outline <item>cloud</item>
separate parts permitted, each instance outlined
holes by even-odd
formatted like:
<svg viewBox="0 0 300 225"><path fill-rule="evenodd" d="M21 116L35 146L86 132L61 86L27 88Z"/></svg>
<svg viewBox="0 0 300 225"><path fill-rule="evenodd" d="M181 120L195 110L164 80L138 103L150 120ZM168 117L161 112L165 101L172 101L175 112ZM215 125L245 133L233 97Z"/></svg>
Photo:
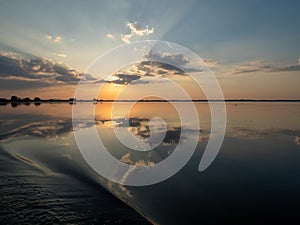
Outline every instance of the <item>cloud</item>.
<svg viewBox="0 0 300 225"><path fill-rule="evenodd" d="M264 61L258 61L256 62L252 62L245 64L236 66L232 69L231 73L234 74L250 73L264 70L268 68L269 68L265 63Z"/></svg>
<svg viewBox="0 0 300 225"><path fill-rule="evenodd" d="M107 36L105 37L112 39L116 38L113 36L115 35L113 35L109 33L105 35Z"/></svg>
<svg viewBox="0 0 300 225"><path fill-rule="evenodd" d="M147 60L152 61L157 61L164 62L164 63L176 66L179 66L187 64L190 62L190 59L182 54L177 54L165 52L155 52L155 51L151 49L147 51L146 51L143 57Z"/></svg>
<svg viewBox="0 0 300 225"><path fill-rule="evenodd" d="M127 25L127 27L129 27L131 31L131 33L135 34L139 36L143 36L153 34L154 32L154 28L149 28L148 26L144 27L144 26L136 22L132 23L128 22Z"/></svg>
<svg viewBox="0 0 300 225"><path fill-rule="evenodd" d="M203 59L204 63L207 64L208 67L213 68L218 66L219 64L219 63L211 59Z"/></svg>
<svg viewBox="0 0 300 225"><path fill-rule="evenodd" d="M298 58L298 64L283 66L279 66L274 68L275 73L277 71L300 71L300 58Z"/></svg>
<svg viewBox="0 0 300 225"><path fill-rule="evenodd" d="M145 26L137 22L127 22L126 27L129 28L129 33L122 35L121 36L121 40L124 42L129 44L134 36L138 36L143 37L141 36L146 36L150 35L154 33L154 28L151 28L147 26Z"/></svg>
<svg viewBox="0 0 300 225"><path fill-rule="evenodd" d="M284 135L289 136L296 137L296 141L300 134L300 130L298 129L285 129L281 128L267 129L255 129L243 127L234 127L229 130L228 129L228 134L234 137L256 138L260 138L269 136L280 135Z"/></svg>
<svg viewBox="0 0 300 225"><path fill-rule="evenodd" d="M111 79L106 82L111 83L122 85L135 84L133 85L141 84L158 83L162 82L160 78L159 80L158 78L170 76L183 76L185 75L184 71L181 70L174 66L168 64L152 61L144 61L126 68L121 71L116 73L112 75Z"/></svg>
<svg viewBox="0 0 300 225"><path fill-rule="evenodd" d="M95 81L93 83L97 82L98 83L102 83L105 81L103 79L97 80L97 78L90 74L82 74L81 76L81 80L86 81Z"/></svg>
<svg viewBox="0 0 300 225"><path fill-rule="evenodd" d="M52 41L56 43L58 43L62 41L62 37L58 35L53 35L53 36L48 34L46 37L47 37L47 39Z"/></svg>
<svg viewBox="0 0 300 225"><path fill-rule="evenodd" d="M83 128L89 128L95 126L95 121L86 120L84 121L80 120L76 120L72 121L71 119L50 119L50 121L48 117L43 117L39 118L39 121L31 121L31 119L35 120L33 116L31 116L30 119L26 120L19 119L15 119L11 121L4 120L0 120L0 125L3 126L14 125L8 127L4 129L5 131L0 134L0 140L5 140L12 139L18 137L28 136L39 137L54 139L61 136L66 135L74 130L73 123L78 127Z"/></svg>
<svg viewBox="0 0 300 225"><path fill-rule="evenodd" d="M122 157L120 160L120 162L122 162L126 164L133 164L133 162L130 157L130 153L127 153L123 156Z"/></svg>
<svg viewBox="0 0 300 225"><path fill-rule="evenodd" d="M113 121L104 121L105 124L105 122L109 122L109 123L113 122L114 126L119 127L127 127L129 131L135 135L136 136L142 139L146 139L150 137L151 133L152 132L157 133L164 132L164 126L163 126L159 123L156 124L156 125L154 130L152 126L152 131L150 131L150 129L149 122L150 122L149 118L130 117L132 118L126 119L128 118L120 118ZM168 127L166 133L166 134L162 142L162 144L167 145L173 145L178 144L180 139L181 129L185 129L186 128L176 127ZM128 123L127 122L126 124L127 120L129 120Z"/></svg>
<svg viewBox="0 0 300 225"><path fill-rule="evenodd" d="M168 75L183 75L184 73L184 71L170 64L163 63L154 61L144 61L140 63L139 62L137 69L145 73L144 74L145 76L149 76Z"/></svg>
<svg viewBox="0 0 300 225"><path fill-rule="evenodd" d="M131 39L133 36L133 34L127 34L125 35L121 35L121 40L126 43L129 44L131 43Z"/></svg>
<svg viewBox="0 0 300 225"><path fill-rule="evenodd" d="M112 76L115 78L111 81L107 81L110 83L120 84L124 84L126 85L132 82L133 81L141 78L141 76L137 75L125 74L121 73L117 73Z"/></svg>
<svg viewBox="0 0 300 225"><path fill-rule="evenodd" d="M232 69L230 73L233 74L241 74L245 73L262 72L268 73L275 72L283 72L300 71L300 67L299 58L298 60L298 64L290 65L277 65L273 63L270 63L266 61L256 61L241 65L236 66Z"/></svg>
<svg viewBox="0 0 300 225"><path fill-rule="evenodd" d="M8 57L13 59L17 59L18 55L17 53L13 52L0 52L0 57Z"/></svg>
<svg viewBox="0 0 300 225"><path fill-rule="evenodd" d="M0 135L0 140L5 140L18 137L27 136L43 137L48 138L56 138L56 137L64 135L72 131L72 121L70 120L46 120L48 121L34 122L30 123L21 125L18 127Z"/></svg>
<svg viewBox="0 0 300 225"><path fill-rule="evenodd" d="M85 80L96 80L90 75L86 75L62 63L57 63L50 59L45 57L25 58L15 53L2 52L0 55L0 87L6 89L39 87L41 87L62 84L75 84L82 78Z"/></svg>
<svg viewBox="0 0 300 225"><path fill-rule="evenodd" d="M93 83L93 84L97 84L106 83L107 81L103 79L96 79Z"/></svg>
<svg viewBox="0 0 300 225"><path fill-rule="evenodd" d="M150 161L143 160L133 161L131 158L131 154L129 153L127 153L121 157L120 162L131 165L138 167L147 167L154 166L155 164L154 162Z"/></svg>
<svg viewBox="0 0 300 225"><path fill-rule="evenodd" d="M55 54L58 55L56 56L63 58L67 57L65 56L67 55L61 52L59 52Z"/></svg>

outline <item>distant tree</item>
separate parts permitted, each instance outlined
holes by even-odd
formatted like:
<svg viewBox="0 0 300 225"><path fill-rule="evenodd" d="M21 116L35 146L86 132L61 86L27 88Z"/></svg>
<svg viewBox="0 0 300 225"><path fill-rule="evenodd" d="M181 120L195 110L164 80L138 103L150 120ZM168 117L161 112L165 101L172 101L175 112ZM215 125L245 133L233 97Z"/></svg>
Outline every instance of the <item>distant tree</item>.
<svg viewBox="0 0 300 225"><path fill-rule="evenodd" d="M76 104L76 98L69 98L69 104Z"/></svg>
<svg viewBox="0 0 300 225"><path fill-rule="evenodd" d="M42 100L38 97L35 97L34 100L34 102L38 102Z"/></svg>
<svg viewBox="0 0 300 225"><path fill-rule="evenodd" d="M30 102L32 100L28 97L25 98L21 100L23 101L25 105L30 105Z"/></svg>
<svg viewBox="0 0 300 225"><path fill-rule="evenodd" d="M3 98L0 98L0 105L6 105L7 103L7 99Z"/></svg>
<svg viewBox="0 0 300 225"><path fill-rule="evenodd" d="M11 102L15 102L18 101L18 97L16 96L11 96Z"/></svg>
<svg viewBox="0 0 300 225"><path fill-rule="evenodd" d="M30 102L32 100L28 97L27 97L22 100L25 102Z"/></svg>
<svg viewBox="0 0 300 225"><path fill-rule="evenodd" d="M18 105L18 103L16 102L11 102L11 106L13 107L17 107Z"/></svg>

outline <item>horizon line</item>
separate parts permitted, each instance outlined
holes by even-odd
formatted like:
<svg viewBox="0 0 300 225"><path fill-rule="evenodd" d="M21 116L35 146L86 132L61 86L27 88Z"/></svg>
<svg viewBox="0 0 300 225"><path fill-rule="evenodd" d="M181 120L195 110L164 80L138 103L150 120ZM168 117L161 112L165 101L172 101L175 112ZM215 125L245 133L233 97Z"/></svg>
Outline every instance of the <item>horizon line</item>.
<svg viewBox="0 0 300 225"><path fill-rule="evenodd" d="M36 97L33 100L28 97L24 98L10 99L3 98L0 98L0 102L4 103L7 102L61 102L300 102L300 99L242 99L244 98L238 99L185 99L95 99L97 98L91 99L78 99L74 98L62 99L57 98L43 99Z"/></svg>

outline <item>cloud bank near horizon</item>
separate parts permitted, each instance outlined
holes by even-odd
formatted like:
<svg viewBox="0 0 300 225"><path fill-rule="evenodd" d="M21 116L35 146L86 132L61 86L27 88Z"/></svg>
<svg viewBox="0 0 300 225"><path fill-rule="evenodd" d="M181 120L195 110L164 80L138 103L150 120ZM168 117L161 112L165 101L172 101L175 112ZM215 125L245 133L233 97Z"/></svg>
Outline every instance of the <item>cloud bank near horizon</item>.
<svg viewBox="0 0 300 225"><path fill-rule="evenodd" d="M45 57L24 58L20 55L16 53L10 52L0 52L0 87L3 89L24 89L40 87L48 87L56 85L72 84L76 84L82 79L88 81L92 81L97 80L91 75L86 75L81 72L74 69L63 63L57 62Z"/></svg>
<svg viewBox="0 0 300 225"><path fill-rule="evenodd" d="M233 67L233 69L229 72L232 74L242 74L258 72L272 73L281 72L287 72L300 71L300 57L297 61L297 64L285 65L277 65L277 64L266 61L255 61L244 64L238 65Z"/></svg>

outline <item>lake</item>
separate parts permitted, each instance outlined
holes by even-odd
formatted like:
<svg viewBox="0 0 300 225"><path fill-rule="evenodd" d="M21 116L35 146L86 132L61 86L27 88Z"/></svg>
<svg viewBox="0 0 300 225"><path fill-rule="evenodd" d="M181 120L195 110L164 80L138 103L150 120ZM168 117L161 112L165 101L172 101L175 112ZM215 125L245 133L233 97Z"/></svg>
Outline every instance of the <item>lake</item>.
<svg viewBox="0 0 300 225"><path fill-rule="evenodd" d="M95 105L95 122L88 120L84 116L80 119L81 129L96 129L103 143L113 156L124 163L134 165L143 163L150 166L170 156L180 141L180 133L188 129L183 138L187 143L197 135L197 147L190 160L177 174L162 182L145 186L127 186L112 182L101 176L92 169L83 158L76 144L72 122L72 107L89 107L92 103L79 103L72 105L64 103L33 105L20 105L12 108L10 104L0 106L0 185L1 189L0 200L1 207L0 220L11 224L26 223L119 224L240 224L275 223L291 224L300 219L300 103L275 102L242 102L226 103L227 111L227 126L224 141L216 158L206 170L199 172L198 166L210 136L211 121L208 103L195 103L200 122L200 130L194 131L193 119L182 128L178 115L170 103L162 102L141 102L136 104L129 114L125 111L127 103L115 103L114 107L118 107L118 118L111 118L112 103L99 103ZM151 134L149 123L153 117L159 117L165 120L167 132L155 150L142 152L130 149L118 141L114 132L114 127L122 127L141 140L148 138ZM156 128L161 128L159 123Z"/></svg>

